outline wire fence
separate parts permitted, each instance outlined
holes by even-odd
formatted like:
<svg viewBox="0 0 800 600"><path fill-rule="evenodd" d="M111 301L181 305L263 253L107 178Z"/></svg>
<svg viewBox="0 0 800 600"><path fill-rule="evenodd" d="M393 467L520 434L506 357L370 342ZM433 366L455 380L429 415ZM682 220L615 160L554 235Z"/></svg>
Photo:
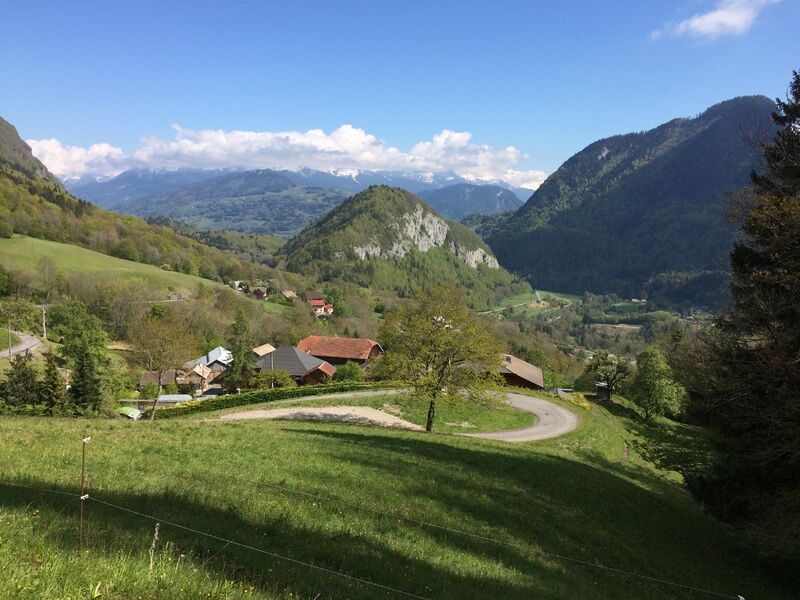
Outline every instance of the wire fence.
<svg viewBox="0 0 800 600"><path fill-rule="evenodd" d="M706 595L734 600L745 600L741 595L720 592L685 583L626 570L552 552L530 545L502 539L441 524L417 519L398 513L376 509L371 506L316 492L311 492L265 481L215 473L215 477L221 477L234 481L263 487L313 499L322 502L331 502L361 511L406 522L416 526L441 530L494 544L511 547L563 562L587 567L627 577ZM0 481L0 485L70 497L70 501L59 511L48 529L63 511L74 501L81 501L81 509L87 501L161 523L201 536L245 549L374 588L394 593L400 596L428 600L425 596L352 575L217 535L198 528L174 522L162 517L134 510L91 495L22 484L10 481ZM181 478L200 481L182 474ZM84 450L88 439L84 438Z"/></svg>

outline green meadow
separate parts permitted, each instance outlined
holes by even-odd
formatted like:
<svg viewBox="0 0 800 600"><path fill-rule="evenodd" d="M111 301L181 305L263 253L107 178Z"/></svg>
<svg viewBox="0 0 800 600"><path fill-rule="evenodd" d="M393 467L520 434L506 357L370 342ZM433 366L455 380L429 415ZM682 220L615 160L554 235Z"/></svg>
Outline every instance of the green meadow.
<svg viewBox="0 0 800 600"><path fill-rule="evenodd" d="M49 258L63 273L78 272L89 274L94 278L102 279L113 278L137 278L145 281L153 290L185 292L195 289L201 283L208 285L220 285L215 282L195 276L172 271L167 271L155 266L114 257L77 246L23 236L15 236L10 239L0 239L0 263L9 268L33 273L37 273L39 261L44 257Z"/></svg>
<svg viewBox="0 0 800 600"><path fill-rule="evenodd" d="M520 598L712 598L698 588L733 598L791 598L788 576L775 561L765 559L693 501L682 485L683 476L714 458L702 431L662 420L655 428L642 428L637 415L623 404L583 408L567 403L581 418L578 430L554 440L516 445L440 433L429 434L337 423L273 421L215 422L177 419L151 422L5 417L0 422L0 589L15 598ZM91 436L87 449L89 499L85 501L84 548L78 546L78 504L82 437Z"/></svg>

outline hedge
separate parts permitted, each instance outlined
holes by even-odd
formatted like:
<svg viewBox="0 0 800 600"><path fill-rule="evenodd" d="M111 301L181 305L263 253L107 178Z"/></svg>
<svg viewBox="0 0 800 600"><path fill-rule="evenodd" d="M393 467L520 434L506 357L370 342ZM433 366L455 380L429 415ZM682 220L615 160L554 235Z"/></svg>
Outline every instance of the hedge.
<svg viewBox="0 0 800 600"><path fill-rule="evenodd" d="M202 400L187 401L172 407L158 408L156 414L156 419L164 419L180 417L196 413L207 412L248 405L309 396L358 391L386 389L396 387L390 382L346 382L272 389L259 390L237 394L228 394ZM151 411L147 409L141 419L148 419Z"/></svg>

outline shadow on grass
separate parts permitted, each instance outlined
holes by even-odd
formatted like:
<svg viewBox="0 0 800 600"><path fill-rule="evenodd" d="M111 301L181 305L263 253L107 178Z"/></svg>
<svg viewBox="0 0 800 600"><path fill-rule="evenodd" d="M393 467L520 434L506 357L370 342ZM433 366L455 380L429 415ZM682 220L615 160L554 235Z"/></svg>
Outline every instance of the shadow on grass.
<svg viewBox="0 0 800 600"><path fill-rule="evenodd" d="M654 421L647 425L637 411L618 402L603 402L602 404L609 412L618 417L626 429L633 437L628 440L631 446L640 456L660 469L678 472L685 477L713 471L717 458L715 451L706 432L702 429L674 422L670 423Z"/></svg>
<svg viewBox="0 0 800 600"><path fill-rule="evenodd" d="M715 522L695 509L659 478L591 456L591 464L535 453L526 447L385 432L364 432L340 425L320 426L297 424L285 430L318 439L332 465L316 483L337 490L336 461L356 462L365 475L359 483L366 497L385 497L388 480L394 496L408 499L409 507L391 505L388 510L426 520L419 507L430 507L432 521L448 518L447 526L515 544L501 544L455 531L408 524L390 516L376 516L366 531L355 525L332 529L310 519L302 524L280 512L267 512L255 521L237 506L234 484L229 505L215 508L186 494L98 492L96 498L225 538L429 598L698 598L706 596L544 556L539 550L724 592L749 593L758 589L761 597L781 597L770 589L770 576L750 553L732 544ZM312 598L368 598L401 596L181 530L162 523L161 538L200 556L218 556L204 565L214 578L238 578L266 592ZM87 504L87 545L95 554L125 552L145 557L153 531L152 521L96 503ZM63 496L31 492L0 484L0 506L23 509L32 502L53 519L66 500ZM73 527L43 533L64 551L74 551L77 544ZM77 490L34 479L18 483L77 494ZM352 514L362 526L368 514ZM319 506L330 514L341 508L335 506Z"/></svg>

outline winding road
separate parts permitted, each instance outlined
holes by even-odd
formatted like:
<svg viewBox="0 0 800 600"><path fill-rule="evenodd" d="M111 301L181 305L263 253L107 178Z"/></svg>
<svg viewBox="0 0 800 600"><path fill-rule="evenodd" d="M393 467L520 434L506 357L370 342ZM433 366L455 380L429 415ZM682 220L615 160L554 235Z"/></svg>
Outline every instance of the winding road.
<svg viewBox="0 0 800 600"><path fill-rule="evenodd" d="M41 341L37 337L15 331L14 334L20 339L20 343L10 348L10 354L8 348L0 350L0 356L5 357L10 357L33 349L40 345Z"/></svg>
<svg viewBox="0 0 800 600"><path fill-rule="evenodd" d="M578 424L578 419L574 413L550 401L510 392L505 395L512 407L534 414L537 418L536 424L523 429L481 433L459 434L470 437L516 443L555 438L574 430ZM331 406L316 408L281 408L245 410L222 415L217 419L226 421L237 420L296 418L310 420L334 420L412 429L420 429L418 426L373 408L336 405L332 402ZM368 396L400 394L404 390L383 390L379 391L355 392L306 397L302 400L317 400L322 399L334 401Z"/></svg>

